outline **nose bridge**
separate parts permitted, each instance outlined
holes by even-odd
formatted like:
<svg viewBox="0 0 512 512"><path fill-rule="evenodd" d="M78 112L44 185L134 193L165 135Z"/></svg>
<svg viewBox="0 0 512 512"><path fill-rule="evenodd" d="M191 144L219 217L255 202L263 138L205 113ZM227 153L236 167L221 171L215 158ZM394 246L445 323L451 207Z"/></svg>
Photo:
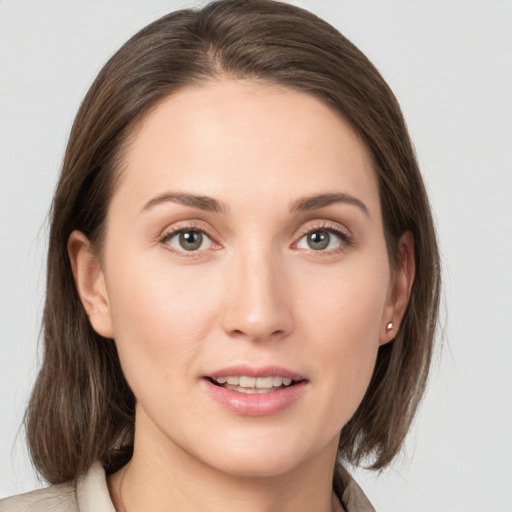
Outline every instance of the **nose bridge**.
<svg viewBox="0 0 512 512"><path fill-rule="evenodd" d="M269 245L261 245L254 242L235 252L229 268L227 280L228 296L224 319L224 328L230 335L243 336L253 340L261 340L266 338L286 335L292 329L293 323L292 313L288 299L286 276L284 264L278 252Z"/></svg>

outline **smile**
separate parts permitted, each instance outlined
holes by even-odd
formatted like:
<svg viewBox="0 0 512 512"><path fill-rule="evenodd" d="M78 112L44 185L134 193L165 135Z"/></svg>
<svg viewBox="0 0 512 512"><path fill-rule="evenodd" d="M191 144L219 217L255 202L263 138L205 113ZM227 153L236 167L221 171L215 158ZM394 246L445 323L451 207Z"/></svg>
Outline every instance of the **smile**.
<svg viewBox="0 0 512 512"><path fill-rule="evenodd" d="M271 393L292 385L295 383L292 378L277 376L260 377L240 376L225 376L210 380L215 384L230 390L243 393L252 394Z"/></svg>
<svg viewBox="0 0 512 512"><path fill-rule="evenodd" d="M303 376L279 367L256 368L244 365L228 368L203 377L202 381L209 396L230 412L245 416L262 416L276 414L289 408L305 394L309 381Z"/></svg>

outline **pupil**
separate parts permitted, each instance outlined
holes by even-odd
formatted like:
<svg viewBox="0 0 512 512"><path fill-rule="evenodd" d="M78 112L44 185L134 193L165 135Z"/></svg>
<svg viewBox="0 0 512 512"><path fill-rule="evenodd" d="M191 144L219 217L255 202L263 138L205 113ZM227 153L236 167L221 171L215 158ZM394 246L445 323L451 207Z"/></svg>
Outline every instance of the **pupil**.
<svg viewBox="0 0 512 512"><path fill-rule="evenodd" d="M201 246L202 242L202 233L194 231L181 232L179 239L181 247L186 250L196 250Z"/></svg>
<svg viewBox="0 0 512 512"><path fill-rule="evenodd" d="M330 240L330 236L328 232L324 231L318 231L312 233L308 235L308 244L312 250L322 250L328 247Z"/></svg>

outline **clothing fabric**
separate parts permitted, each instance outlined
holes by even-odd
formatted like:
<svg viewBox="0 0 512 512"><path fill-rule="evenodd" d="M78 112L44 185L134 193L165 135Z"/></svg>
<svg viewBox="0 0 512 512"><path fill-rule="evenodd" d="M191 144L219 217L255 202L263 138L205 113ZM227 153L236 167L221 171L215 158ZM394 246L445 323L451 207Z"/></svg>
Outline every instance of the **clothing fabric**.
<svg viewBox="0 0 512 512"><path fill-rule="evenodd" d="M91 467L88 473L78 479L76 483L65 483L0 500L0 512L116 512L109 495L105 472L101 464L97 461ZM346 486L342 498L343 503L347 512L376 512L369 501L355 481L351 478Z"/></svg>

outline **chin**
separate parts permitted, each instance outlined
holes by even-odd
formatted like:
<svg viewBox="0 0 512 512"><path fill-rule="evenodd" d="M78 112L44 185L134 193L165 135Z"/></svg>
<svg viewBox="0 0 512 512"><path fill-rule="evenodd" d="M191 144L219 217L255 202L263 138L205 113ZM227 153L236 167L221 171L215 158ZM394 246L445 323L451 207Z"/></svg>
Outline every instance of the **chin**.
<svg viewBox="0 0 512 512"><path fill-rule="evenodd" d="M229 460L217 462L217 469L223 473L233 476L245 478L269 478L281 476L292 471L300 465L302 461L297 459L297 454L293 457L282 456L276 456L270 457L265 454L260 453L253 456L235 456Z"/></svg>
<svg viewBox="0 0 512 512"><path fill-rule="evenodd" d="M229 445L225 445L214 453L210 453L212 465L221 472L228 475L242 477L265 478L277 477L292 472L297 469L306 461L318 456L331 455L335 456L332 452L337 449L337 437L334 444L329 443L325 446L312 445L308 447L307 441L303 438L295 439L291 435L282 436L276 435L268 443L261 440L252 440L242 443L238 440Z"/></svg>

